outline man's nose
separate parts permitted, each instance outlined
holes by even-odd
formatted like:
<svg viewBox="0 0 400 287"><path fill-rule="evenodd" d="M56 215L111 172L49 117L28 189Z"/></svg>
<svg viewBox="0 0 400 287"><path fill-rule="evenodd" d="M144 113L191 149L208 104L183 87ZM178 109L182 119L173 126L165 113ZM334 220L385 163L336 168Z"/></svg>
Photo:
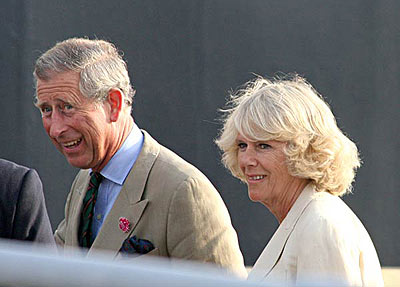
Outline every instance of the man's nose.
<svg viewBox="0 0 400 287"><path fill-rule="evenodd" d="M53 112L52 116L51 117L51 122L49 132L50 137L55 138L57 138L63 134L63 133L66 129L66 125L64 120L57 112Z"/></svg>

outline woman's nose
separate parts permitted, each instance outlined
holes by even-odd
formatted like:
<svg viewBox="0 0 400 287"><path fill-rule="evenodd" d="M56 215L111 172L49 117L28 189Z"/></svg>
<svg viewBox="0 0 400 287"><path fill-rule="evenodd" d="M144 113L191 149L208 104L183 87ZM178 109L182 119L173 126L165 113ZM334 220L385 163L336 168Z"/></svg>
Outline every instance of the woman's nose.
<svg viewBox="0 0 400 287"><path fill-rule="evenodd" d="M257 157L255 151L251 149L247 148L246 150L241 152L239 156L239 161L241 165L246 166L253 166L257 165Z"/></svg>

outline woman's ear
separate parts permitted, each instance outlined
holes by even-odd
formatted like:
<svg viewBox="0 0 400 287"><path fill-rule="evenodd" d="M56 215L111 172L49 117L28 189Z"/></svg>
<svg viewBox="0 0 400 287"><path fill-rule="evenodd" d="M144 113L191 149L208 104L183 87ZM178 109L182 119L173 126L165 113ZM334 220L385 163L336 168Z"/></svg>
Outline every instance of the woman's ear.
<svg viewBox="0 0 400 287"><path fill-rule="evenodd" d="M111 89L108 93L108 102L110 105L110 118L111 122L115 122L117 121L119 117L119 113L121 112L122 106L123 97L122 92L118 89Z"/></svg>

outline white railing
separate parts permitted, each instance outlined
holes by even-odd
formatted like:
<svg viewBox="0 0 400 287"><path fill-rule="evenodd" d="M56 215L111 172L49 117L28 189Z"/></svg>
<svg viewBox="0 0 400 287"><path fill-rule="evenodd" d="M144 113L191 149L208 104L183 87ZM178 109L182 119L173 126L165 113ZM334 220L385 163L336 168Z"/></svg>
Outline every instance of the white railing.
<svg viewBox="0 0 400 287"><path fill-rule="evenodd" d="M240 280L228 275L221 270L212 266L189 262L173 261L157 258L129 259L118 261L107 260L101 257L94 259L87 259L80 257L67 257L61 256L43 247L34 248L30 245L20 243L0 241L0 286L44 287L49 286L53 287L64 286L73 287L77 286L82 287L98 286L123 287L131 286L146 287L164 287L169 286L202 287L209 286L222 287L227 286L232 287L239 286L243 287L250 286L263 286L262 284Z"/></svg>

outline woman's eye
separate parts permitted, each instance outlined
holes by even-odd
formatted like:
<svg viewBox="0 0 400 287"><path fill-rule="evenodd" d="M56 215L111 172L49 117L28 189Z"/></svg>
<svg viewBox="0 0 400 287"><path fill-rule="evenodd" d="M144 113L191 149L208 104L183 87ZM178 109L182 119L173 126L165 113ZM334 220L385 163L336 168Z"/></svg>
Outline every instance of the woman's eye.
<svg viewBox="0 0 400 287"><path fill-rule="evenodd" d="M238 143L238 148L241 150L245 149L247 146L245 143Z"/></svg>
<svg viewBox="0 0 400 287"><path fill-rule="evenodd" d="M267 149L271 147L270 145L264 143L260 143L259 146L261 149Z"/></svg>

